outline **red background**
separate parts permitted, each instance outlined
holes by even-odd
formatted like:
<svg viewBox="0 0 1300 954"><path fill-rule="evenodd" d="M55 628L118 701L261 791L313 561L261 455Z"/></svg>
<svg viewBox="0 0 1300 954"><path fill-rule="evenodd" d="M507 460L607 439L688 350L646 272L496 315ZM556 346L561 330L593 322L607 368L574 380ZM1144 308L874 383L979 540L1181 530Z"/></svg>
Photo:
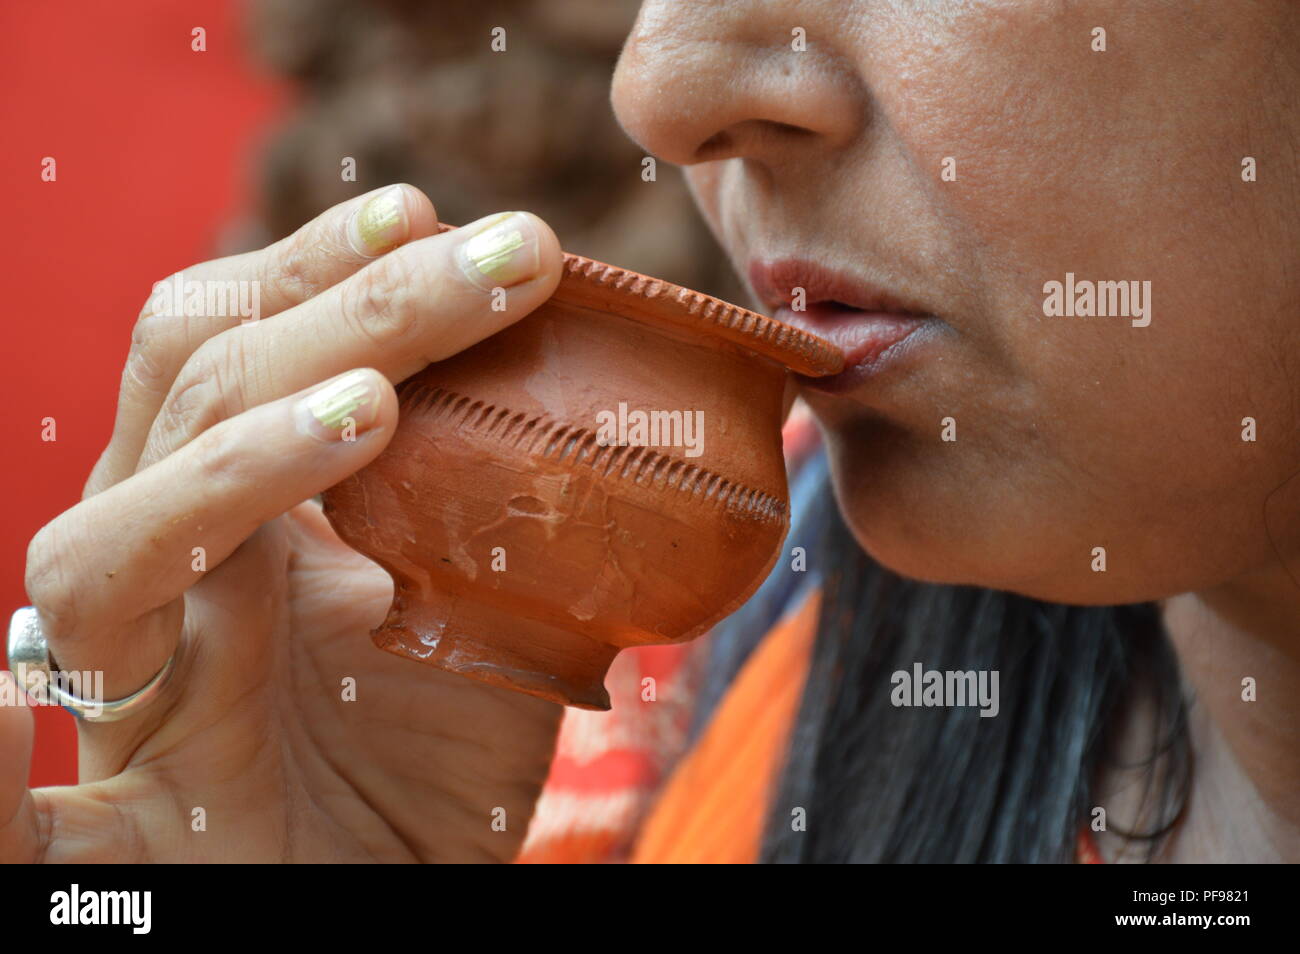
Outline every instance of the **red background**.
<svg viewBox="0 0 1300 954"><path fill-rule="evenodd" d="M152 283L190 264L213 257L218 234L248 206L259 139L288 100L284 90L248 60L238 5L228 0L136 0L124 5L92 0L61 0L57 3L7 3L0 6L0 129L4 130L0 167L9 225L0 230L6 306L3 385L5 413L0 418L2 526L0 530L0 616L27 603L23 582L26 546L39 527L78 501L84 481L111 433L118 382L135 317L150 294ZM62 709L39 708L32 785L75 782L75 727ZM41 181L42 161L47 155L57 160L57 182ZM191 29L205 27L207 52L191 51ZM56 418L57 441L42 442L40 421Z"/></svg>

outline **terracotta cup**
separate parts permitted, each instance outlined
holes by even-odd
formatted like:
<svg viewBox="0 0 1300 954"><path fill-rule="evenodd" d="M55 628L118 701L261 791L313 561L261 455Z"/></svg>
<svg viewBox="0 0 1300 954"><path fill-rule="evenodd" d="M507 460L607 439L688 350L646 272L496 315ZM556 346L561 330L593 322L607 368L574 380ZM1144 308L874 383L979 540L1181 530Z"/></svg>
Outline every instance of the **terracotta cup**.
<svg viewBox="0 0 1300 954"><path fill-rule="evenodd" d="M372 637L378 647L419 662L579 708L609 709L603 676L620 648L690 640L741 606L772 568L788 527L788 497L780 434L784 386L789 370L816 376L840 371L843 355L823 339L701 293L568 253L563 278L553 297L523 320L466 351L428 367L399 385L400 423L389 447L371 465L324 493L324 511L343 540L387 569L396 585L391 609Z"/></svg>

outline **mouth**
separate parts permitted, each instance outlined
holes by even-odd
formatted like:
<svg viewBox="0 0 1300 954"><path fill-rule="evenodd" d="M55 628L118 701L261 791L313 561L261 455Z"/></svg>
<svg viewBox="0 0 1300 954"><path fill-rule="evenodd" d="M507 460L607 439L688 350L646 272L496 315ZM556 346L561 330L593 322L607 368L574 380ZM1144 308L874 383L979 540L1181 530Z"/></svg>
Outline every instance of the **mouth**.
<svg viewBox="0 0 1300 954"><path fill-rule="evenodd" d="M834 393L852 390L882 374L936 327L938 319L922 306L850 276L804 260L789 259L772 262L752 262L748 270L751 287L774 318L818 335L840 347L845 357L845 369L838 374L824 378L799 377L806 386Z"/></svg>

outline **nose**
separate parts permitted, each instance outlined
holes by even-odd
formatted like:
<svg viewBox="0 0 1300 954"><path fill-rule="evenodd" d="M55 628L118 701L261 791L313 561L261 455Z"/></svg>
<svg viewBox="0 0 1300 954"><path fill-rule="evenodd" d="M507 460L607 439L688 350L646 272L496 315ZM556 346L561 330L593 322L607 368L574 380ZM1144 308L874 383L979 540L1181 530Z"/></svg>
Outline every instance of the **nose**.
<svg viewBox="0 0 1300 954"><path fill-rule="evenodd" d="M740 156L770 164L782 162L795 150L840 148L861 133L868 113L868 100L856 75L833 47L833 32L819 33L814 22L793 25L788 15L789 5L751 0L646 0L620 57L613 80L612 99L616 115L628 134L653 156L682 165Z"/></svg>

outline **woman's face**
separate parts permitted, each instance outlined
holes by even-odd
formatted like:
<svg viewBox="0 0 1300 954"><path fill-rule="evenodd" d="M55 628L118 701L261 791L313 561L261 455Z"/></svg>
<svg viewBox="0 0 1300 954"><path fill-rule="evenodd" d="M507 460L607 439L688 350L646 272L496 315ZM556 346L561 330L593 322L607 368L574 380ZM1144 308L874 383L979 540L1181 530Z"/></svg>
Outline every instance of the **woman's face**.
<svg viewBox="0 0 1300 954"><path fill-rule="evenodd" d="M652 155L684 165L699 206L765 307L842 342L854 367L833 380L801 388L827 433L840 504L862 545L885 565L921 579L986 585L1065 602L1124 602L1203 588L1278 562L1264 519L1266 498L1300 469L1300 3L1062 0L646 0L620 62L612 96L621 123ZM1285 554L1300 542L1300 521L1269 509L1268 531ZM1094 571L1096 547L1104 547L1106 572Z"/></svg>

